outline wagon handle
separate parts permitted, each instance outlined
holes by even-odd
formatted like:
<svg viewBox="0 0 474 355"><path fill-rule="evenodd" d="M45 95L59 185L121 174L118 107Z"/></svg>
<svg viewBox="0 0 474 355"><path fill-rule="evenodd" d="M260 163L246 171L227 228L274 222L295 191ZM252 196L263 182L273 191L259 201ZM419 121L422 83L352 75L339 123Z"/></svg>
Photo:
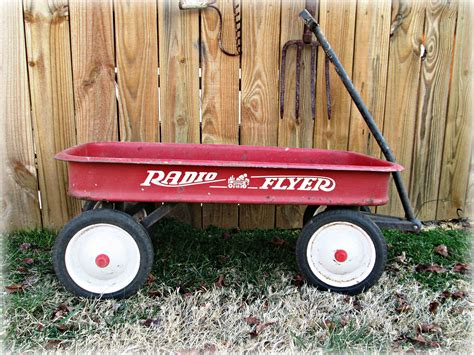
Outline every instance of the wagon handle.
<svg viewBox="0 0 474 355"><path fill-rule="evenodd" d="M385 140L382 133L375 122L372 116L357 90L348 75L339 59L322 32L318 23L307 10L303 10L299 15L303 20L308 28L313 32L329 60L333 63L336 72L346 88L359 111L382 151L386 159L390 162L396 163L396 159L392 151ZM416 217L410 202L407 191L405 187L399 171L394 171L392 174L401 202L403 206L406 218L415 225L415 229L419 231L421 227L421 222Z"/></svg>

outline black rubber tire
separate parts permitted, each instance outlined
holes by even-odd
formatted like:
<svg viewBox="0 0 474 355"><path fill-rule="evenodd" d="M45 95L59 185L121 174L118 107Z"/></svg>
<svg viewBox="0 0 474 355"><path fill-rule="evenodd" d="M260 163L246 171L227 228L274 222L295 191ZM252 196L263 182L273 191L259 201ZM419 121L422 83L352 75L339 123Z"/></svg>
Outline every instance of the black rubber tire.
<svg viewBox="0 0 474 355"><path fill-rule="evenodd" d="M154 253L152 244L147 230L130 216L123 212L111 209L104 208L84 212L67 223L56 238L52 253L53 266L58 278L67 290L78 296L92 298L101 298L105 299L114 298L126 298L136 293L145 283L153 265ZM68 244L77 232L88 226L101 223L106 223L114 225L128 232L136 242L140 255L140 267L134 279L125 287L115 292L100 294L88 291L82 288L75 283L70 276L66 267L65 260L65 254Z"/></svg>
<svg viewBox="0 0 474 355"><path fill-rule="evenodd" d="M303 217L303 226L304 226L315 216L316 212L319 208L323 207L325 206L315 205L308 205L305 210ZM371 211L369 207L367 206L363 206L359 207L353 207L363 212L367 212L370 213ZM328 206L327 205L326 210L339 209L341 208L338 206ZM322 213L323 211L319 212Z"/></svg>
<svg viewBox="0 0 474 355"><path fill-rule="evenodd" d="M350 210L343 210L339 209L326 211L316 215L305 225L297 242L296 249L297 262L301 272L309 283L317 287L322 290L329 290L335 292L351 295L359 294L374 285L380 277L384 270L387 259L387 248L385 240L382 233L377 225L358 211ZM368 276L358 284L347 287L336 287L325 283L318 278L312 271L308 263L306 252L311 238L318 229L327 224L338 221L351 223L360 227L368 234L372 241L375 249L376 254L374 267Z"/></svg>

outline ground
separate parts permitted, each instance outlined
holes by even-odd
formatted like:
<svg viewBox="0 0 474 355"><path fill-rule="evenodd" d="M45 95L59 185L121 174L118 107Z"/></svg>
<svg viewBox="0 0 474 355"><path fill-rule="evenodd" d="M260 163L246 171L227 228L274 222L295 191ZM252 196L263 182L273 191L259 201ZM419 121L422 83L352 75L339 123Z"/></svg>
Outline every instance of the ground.
<svg viewBox="0 0 474 355"><path fill-rule="evenodd" d="M163 220L157 228L154 239L156 249L155 264L146 286L137 295L125 300L88 300L75 297L63 289L52 270L50 250L56 233L44 230L18 232L4 237L3 280L7 292L3 298L4 327L3 331L4 347L14 351L53 349L83 350L148 351L168 350L184 352L247 351L394 350L404 351L411 349L461 351L471 348L472 310L469 269L471 233L469 229L430 227L418 236L389 231L384 233L389 247L389 260L384 274L377 284L367 292L354 297L319 291L304 282L296 266L294 249L299 230L242 231L211 228L199 230L172 220Z"/></svg>

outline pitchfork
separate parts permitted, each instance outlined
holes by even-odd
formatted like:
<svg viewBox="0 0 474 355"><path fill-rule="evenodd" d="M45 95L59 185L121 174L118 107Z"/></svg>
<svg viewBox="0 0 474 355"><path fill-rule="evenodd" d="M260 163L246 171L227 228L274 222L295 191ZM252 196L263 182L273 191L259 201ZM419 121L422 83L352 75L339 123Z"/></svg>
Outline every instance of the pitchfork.
<svg viewBox="0 0 474 355"><path fill-rule="evenodd" d="M302 40L290 40L285 43L282 50L282 56L280 72L280 90L279 94L280 98L280 118L283 118L285 101L284 102L285 92L285 82L286 60L287 52L290 46L296 46L296 85L295 106L295 118L298 122L299 117L300 95L301 67L302 57L302 51L305 46L311 46L311 58L310 63L311 79L310 83L311 87L311 110L313 121L315 118L315 93L316 87L315 83L316 77L316 63L317 49L320 44L316 41L312 41L313 34L309 28L305 25ZM331 119L332 114L331 105L329 69L329 59L325 55L325 77L326 89L327 111L328 119ZM316 0L306 0L305 5L306 9L314 16L316 8Z"/></svg>

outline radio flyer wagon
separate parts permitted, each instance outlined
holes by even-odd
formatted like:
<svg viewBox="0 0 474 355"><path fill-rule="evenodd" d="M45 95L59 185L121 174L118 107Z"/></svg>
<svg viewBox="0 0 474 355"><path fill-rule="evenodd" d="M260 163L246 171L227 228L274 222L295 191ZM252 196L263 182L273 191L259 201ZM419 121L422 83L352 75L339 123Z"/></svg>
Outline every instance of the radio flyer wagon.
<svg viewBox="0 0 474 355"><path fill-rule="evenodd" d="M53 263L57 276L67 289L80 296L111 298L127 297L135 293L145 282L152 266L154 254L149 234L150 228L170 211L176 203L290 204L307 205L302 232L296 246L296 254L299 267L309 283L323 289L352 294L356 294L372 286L378 279L383 271L387 256L386 245L380 228L393 228L415 232L420 230L420 222L415 218L400 176L401 166L395 163L393 155L339 61L311 16L305 11L300 14L313 32L333 64L380 146L388 161L378 159L354 152L312 149L222 145L174 144L130 142L105 142L89 143L70 148L58 154L55 158L68 162L70 195L87 201L84 212L66 224L57 238L53 251ZM388 200L389 181L392 174L406 213L405 219L370 213L368 206L384 205Z"/></svg>

